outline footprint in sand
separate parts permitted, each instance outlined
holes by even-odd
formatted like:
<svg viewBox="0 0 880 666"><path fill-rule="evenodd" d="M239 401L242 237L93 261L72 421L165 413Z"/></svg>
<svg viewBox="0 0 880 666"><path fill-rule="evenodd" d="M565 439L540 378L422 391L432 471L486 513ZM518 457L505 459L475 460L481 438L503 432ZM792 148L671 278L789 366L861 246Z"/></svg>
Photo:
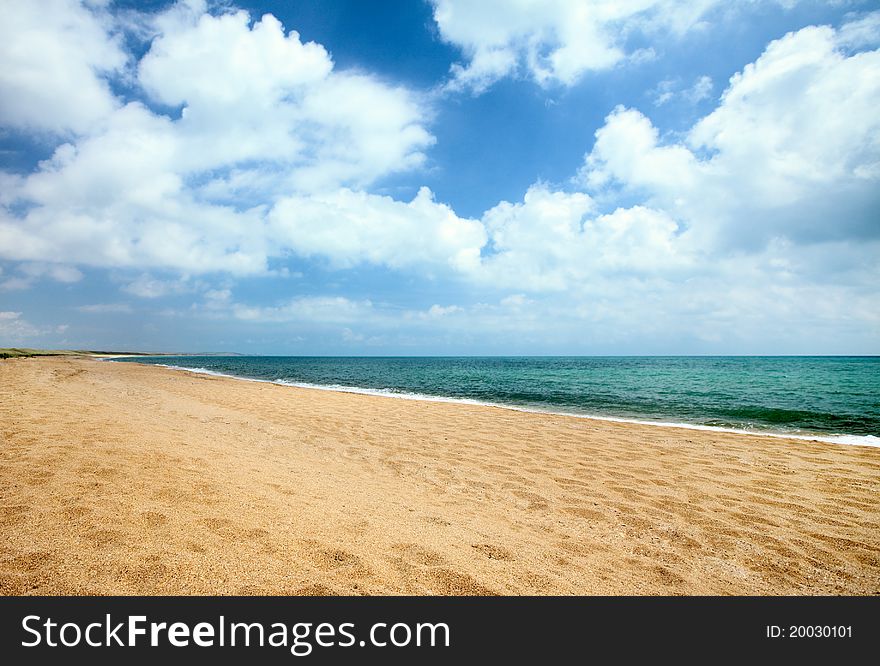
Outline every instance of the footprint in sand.
<svg viewBox="0 0 880 666"><path fill-rule="evenodd" d="M546 498L535 493L522 491L514 491L512 494L524 502L518 504L524 503L526 509L531 510L547 509L548 505Z"/></svg>
<svg viewBox="0 0 880 666"><path fill-rule="evenodd" d="M457 596L498 596L497 592L479 583L470 575L450 569L429 569L425 573L429 581L428 585L432 593L437 594Z"/></svg>
<svg viewBox="0 0 880 666"><path fill-rule="evenodd" d="M504 547L492 544L473 544L472 548L483 554L491 560L511 561L515 559L515 558L512 552Z"/></svg>
<svg viewBox="0 0 880 666"><path fill-rule="evenodd" d="M140 514L141 519L147 527L154 528L161 526L167 522L167 516L161 512L149 511L145 511Z"/></svg>
<svg viewBox="0 0 880 666"><path fill-rule="evenodd" d="M107 529L95 529L86 533L84 536L90 542L93 547L100 548L121 543L125 541L125 535L117 530Z"/></svg>
<svg viewBox="0 0 880 666"><path fill-rule="evenodd" d="M431 550L426 549L419 545L414 543L399 543L393 545L391 549L401 560L407 563L422 566L439 566L445 564L444 558L436 552Z"/></svg>
<svg viewBox="0 0 880 666"><path fill-rule="evenodd" d="M577 506L569 506L562 509L567 513L586 520L595 521L604 520L605 516L601 511Z"/></svg>
<svg viewBox="0 0 880 666"><path fill-rule="evenodd" d="M321 584L311 584L306 586L298 588L291 593L291 596L334 596L338 594L338 592L332 588Z"/></svg>
<svg viewBox="0 0 880 666"><path fill-rule="evenodd" d="M0 525L10 526L24 521L30 510L26 505L15 505L13 506L0 506Z"/></svg>

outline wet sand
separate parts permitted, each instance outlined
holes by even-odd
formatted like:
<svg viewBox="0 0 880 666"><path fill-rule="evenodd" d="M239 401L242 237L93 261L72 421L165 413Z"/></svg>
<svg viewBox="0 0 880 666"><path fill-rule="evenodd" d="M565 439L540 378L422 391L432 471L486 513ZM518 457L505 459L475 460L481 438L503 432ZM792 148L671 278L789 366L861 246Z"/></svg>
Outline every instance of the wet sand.
<svg viewBox="0 0 880 666"><path fill-rule="evenodd" d="M413 401L261 384L147 366L65 357L0 360L0 594L878 594L880 585L880 449L600 421L460 404Z"/></svg>

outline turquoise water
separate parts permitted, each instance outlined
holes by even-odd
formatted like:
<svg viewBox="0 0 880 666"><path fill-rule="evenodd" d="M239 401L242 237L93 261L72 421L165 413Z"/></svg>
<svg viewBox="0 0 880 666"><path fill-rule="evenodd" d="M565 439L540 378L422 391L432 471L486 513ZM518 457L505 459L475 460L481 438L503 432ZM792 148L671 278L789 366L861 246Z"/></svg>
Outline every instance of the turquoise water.
<svg viewBox="0 0 880 666"><path fill-rule="evenodd" d="M880 357L393 357L270 357L165 356L132 358L124 360L282 383L398 396L462 400L571 414L786 434L845 436L854 443L880 443L880 399Z"/></svg>

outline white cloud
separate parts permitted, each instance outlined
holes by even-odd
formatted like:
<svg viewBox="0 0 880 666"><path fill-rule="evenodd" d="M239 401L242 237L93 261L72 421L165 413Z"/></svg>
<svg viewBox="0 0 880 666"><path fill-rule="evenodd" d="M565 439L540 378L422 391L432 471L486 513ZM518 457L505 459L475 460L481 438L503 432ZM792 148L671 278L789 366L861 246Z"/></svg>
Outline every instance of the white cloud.
<svg viewBox="0 0 880 666"><path fill-rule="evenodd" d="M827 27L809 27L771 43L759 59L732 78L718 108L693 126L684 143L663 144L650 121L637 111L619 108L606 119L582 173L583 181L596 192L615 185L644 196L646 204L665 211L685 226L707 250L712 244L757 248L780 236L802 244L851 237L875 240L880 232L875 215L880 205L880 119L875 110L880 107L880 50L848 56L839 51L835 31Z"/></svg>
<svg viewBox="0 0 880 666"><path fill-rule="evenodd" d="M333 192L343 186L364 187L379 177L418 166L433 139L424 127L426 111L422 102L406 88L389 86L366 74L336 71L326 51L319 44L303 44L295 32L287 33L270 14L251 24L245 12L208 15L199 3L174 6L159 18L141 17L160 32L138 65L138 79L155 102L184 106L181 118L158 114L137 102L116 102L92 131L61 146L35 173L23 178L3 173L3 209L0 213L0 256L15 261L42 261L62 255L69 262L109 267L162 268L198 273L219 271L240 274L265 273L268 259L287 250L266 232L266 210L280 193L304 196L314 192ZM40 18L21 3L8 8L22 31L41 33ZM68 56L73 62L86 57L73 48ZM50 62L37 59L31 67L52 67ZM10 66L21 72L27 68L13 59Z"/></svg>
<svg viewBox="0 0 880 666"><path fill-rule="evenodd" d="M0 291L14 291L30 289L39 279L46 278L66 284L77 282L83 278L83 274L75 267L67 264L39 262L19 264L16 268L20 275L9 277L0 282ZM4 271L0 270L0 275Z"/></svg>
<svg viewBox="0 0 880 666"><path fill-rule="evenodd" d="M95 129L118 106L103 75L120 71L126 63L126 57L116 37L110 31L110 20L99 11L94 11L73 0L46 0L39 2L21 2L17 0L1 0L0 5L0 83L0 124L8 127L57 133L84 132Z"/></svg>
<svg viewBox="0 0 880 666"><path fill-rule="evenodd" d="M343 341L350 343L384 344L393 341L409 346L426 336L466 335L471 324L478 322L481 330L503 331L512 330L528 319L539 325L537 312L528 310L535 303L521 296L508 297L495 304L479 303L469 306L435 304L426 309L401 308L387 303L376 304L369 300L356 300L338 296L302 296L271 306L250 306L226 300L223 305L227 313L241 321L257 323L284 324L287 331L298 331L305 334L311 331L322 331L321 335L339 335Z"/></svg>
<svg viewBox="0 0 880 666"><path fill-rule="evenodd" d="M680 270L706 242L729 242L733 236L756 247L777 235L800 239L831 233L870 232L864 213L876 199L878 88L870 83L877 66L877 51L847 56L838 49L841 37L829 28L808 28L771 44L758 61L733 78L718 108L695 126L684 143L664 144L649 119L636 111L619 108L607 118L581 176L594 196L533 186L520 204L500 203L478 220L461 218L424 188L409 203L347 187L417 163L430 138L420 124L425 115L414 96L364 75L335 71L326 50L289 33L270 15L251 24L245 12L208 15L197 4L176 6L154 21L159 34L138 66L138 75L148 92L161 103L185 106L181 119L157 114L134 102L112 111L101 130L61 146L37 172L23 179L9 178L8 204L24 204L25 213L0 213L0 250L7 259L36 262L63 255L68 262L113 267L241 274L266 273L269 258L290 253L327 259L337 269L367 263L401 269L456 272L483 285L497 279L515 289L518 280L530 289L561 289L598 272ZM660 5L644 2L616 8L599 3L585 20L651 23ZM182 291L181 283L144 276L123 288L144 298ZM645 197L639 206L615 210L608 187L629 190ZM681 30L690 29L705 7L663 16ZM682 94L700 100L712 84L702 76ZM456 4L439 3L440 20L462 21ZM834 210L848 211L846 220L835 227L824 222ZM260 193L252 206L231 203L244 192ZM504 41L509 31L502 21L486 38ZM559 17L576 10L559 4ZM748 229L741 229L745 218L756 220Z"/></svg>
<svg viewBox="0 0 880 666"><path fill-rule="evenodd" d="M132 309L130 305L125 303L108 303L106 304L93 304L78 306L75 308L80 312L90 314L127 313L131 313Z"/></svg>
<svg viewBox="0 0 880 666"><path fill-rule="evenodd" d="M33 281L31 279L19 277L9 277L0 282L0 291L19 291L28 289L33 285Z"/></svg>
<svg viewBox="0 0 880 666"><path fill-rule="evenodd" d="M675 90L676 82L670 79L666 79L659 82L655 89L652 92L654 99L654 105L660 107L675 98L676 94Z"/></svg>
<svg viewBox="0 0 880 666"><path fill-rule="evenodd" d="M258 118L266 110L262 105L269 101L270 109L285 97L323 80L331 73L332 64L326 50L313 42L302 44L296 31L286 34L283 27L275 17L268 14L249 27L250 17L245 11L238 11L217 16L202 13L177 22L167 21L139 65L139 77L148 92L170 106L187 103L189 113L210 113L209 106L234 107L251 118Z"/></svg>
<svg viewBox="0 0 880 666"><path fill-rule="evenodd" d="M185 276L181 278L172 280L164 280L155 278L148 274L142 274L121 287L126 292L142 298L153 299L162 297L170 294L183 293L193 290L194 286Z"/></svg>
<svg viewBox="0 0 880 666"><path fill-rule="evenodd" d="M204 293L205 303L205 307L212 309L217 309L227 307L232 298L232 293L230 289L209 289Z"/></svg>
<svg viewBox="0 0 880 666"><path fill-rule="evenodd" d="M174 124L180 144L176 157L180 169L194 172L256 161L280 173L279 180L285 189L310 190L347 185L364 185L387 173L417 166L423 159L422 150L434 140L423 127L424 112L414 94L403 88L390 87L365 74L335 71L328 52L315 42L302 43L296 31L287 32L274 16L267 14L252 24L246 11L216 15L203 14L159 22L163 30L137 67L139 80L154 99L170 106L185 105L182 118ZM250 167L227 183L234 191Z"/></svg>
<svg viewBox="0 0 880 666"><path fill-rule="evenodd" d="M682 269L690 264L687 247L677 240L677 223L665 212L641 206L617 209L608 214L598 214L593 200L587 194L553 191L541 184L529 189L521 203L514 204L503 202L486 213L482 219L489 231L492 252L485 256L473 278L491 284L534 291L579 289L602 275L615 276L623 273L633 276L648 276Z"/></svg>
<svg viewBox="0 0 880 666"><path fill-rule="evenodd" d="M461 307L456 305L442 306L435 304L429 308L426 314L428 318L436 318L449 316L464 311Z"/></svg>
<svg viewBox="0 0 880 666"><path fill-rule="evenodd" d="M65 264L49 263L26 263L19 266L19 270L31 278L47 277L58 282L65 283L74 283L79 281L83 278L83 274L79 270L73 266Z"/></svg>
<svg viewBox="0 0 880 666"><path fill-rule="evenodd" d="M698 77L691 88L684 92L684 96L690 103L695 104L703 100L710 98L714 86L711 77L705 75Z"/></svg>
<svg viewBox="0 0 880 666"><path fill-rule="evenodd" d="M13 311L0 311L0 346L13 346L45 334L45 330L32 324L21 317L22 313Z"/></svg>
<svg viewBox="0 0 880 666"><path fill-rule="evenodd" d="M875 48L880 45L880 11L876 11L855 16L841 27L838 34L838 43L845 47L852 48Z"/></svg>
<svg viewBox="0 0 880 666"><path fill-rule="evenodd" d="M503 76L525 73L540 84L557 83L571 86L587 71L606 70L629 58L641 61L654 51L649 48L627 50L627 38L635 33L652 37L656 35L681 35L702 25L703 16L717 4L717 0L700 0L686 3L674 0L592 0L588 2L576 0L486 0L479 2L464 0L434 0L434 18L443 39L461 48L468 61L453 66L451 87L468 87L478 92Z"/></svg>
<svg viewBox="0 0 880 666"><path fill-rule="evenodd" d="M305 197L291 197L280 200L270 215L274 237L301 255L327 257L336 267L348 267L361 263L372 263L397 268L420 267L428 271L438 266L467 271L477 266L481 248L486 240L485 230L479 222L458 217L449 206L434 202L432 192L423 187L412 201L405 203L387 197L344 189L330 194Z"/></svg>
<svg viewBox="0 0 880 666"><path fill-rule="evenodd" d="M711 97L714 85L711 77L703 75L697 78L691 86L685 89L680 89L680 82L672 79L667 79L660 82L652 92L654 97L654 105L659 107L664 105L677 98L693 105Z"/></svg>
<svg viewBox="0 0 880 666"><path fill-rule="evenodd" d="M556 191L543 184L532 186L520 203L501 202L480 219L490 237L479 264L467 277L481 286L545 294L518 312L534 314L537 321L552 321L560 335L586 325L599 340L624 340L628 335L667 341L694 339L695 344L749 344L756 334L778 349L785 347L786 329L796 322L812 328L820 340L829 330L848 330L852 337L877 335L880 309L875 285L880 280L877 212L880 208L880 118L873 110L880 107L880 51L846 55L839 48L839 34L830 28L808 28L771 43L761 58L732 78L716 110L695 124L683 141L663 142L657 128L640 112L620 107L607 117L579 177L588 192ZM525 330L534 324L509 307L504 314ZM468 321L478 328L480 316L470 309Z"/></svg>
<svg viewBox="0 0 880 666"><path fill-rule="evenodd" d="M242 320L265 322L295 322L309 324L342 324L361 323L372 317L373 305L369 300L355 301L343 297L309 296L296 298L277 306L257 307L233 304L232 311L235 317Z"/></svg>

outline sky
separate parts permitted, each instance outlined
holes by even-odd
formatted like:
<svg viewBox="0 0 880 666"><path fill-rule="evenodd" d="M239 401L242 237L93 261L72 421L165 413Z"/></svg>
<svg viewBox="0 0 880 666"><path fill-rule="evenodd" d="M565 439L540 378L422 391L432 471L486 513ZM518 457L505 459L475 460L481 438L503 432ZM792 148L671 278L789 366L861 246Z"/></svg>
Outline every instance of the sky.
<svg viewBox="0 0 880 666"><path fill-rule="evenodd" d="M454 0L242 2L57 0L0 0L0 311L0 346L297 355L878 354L880 340L880 6L867 0Z"/></svg>

